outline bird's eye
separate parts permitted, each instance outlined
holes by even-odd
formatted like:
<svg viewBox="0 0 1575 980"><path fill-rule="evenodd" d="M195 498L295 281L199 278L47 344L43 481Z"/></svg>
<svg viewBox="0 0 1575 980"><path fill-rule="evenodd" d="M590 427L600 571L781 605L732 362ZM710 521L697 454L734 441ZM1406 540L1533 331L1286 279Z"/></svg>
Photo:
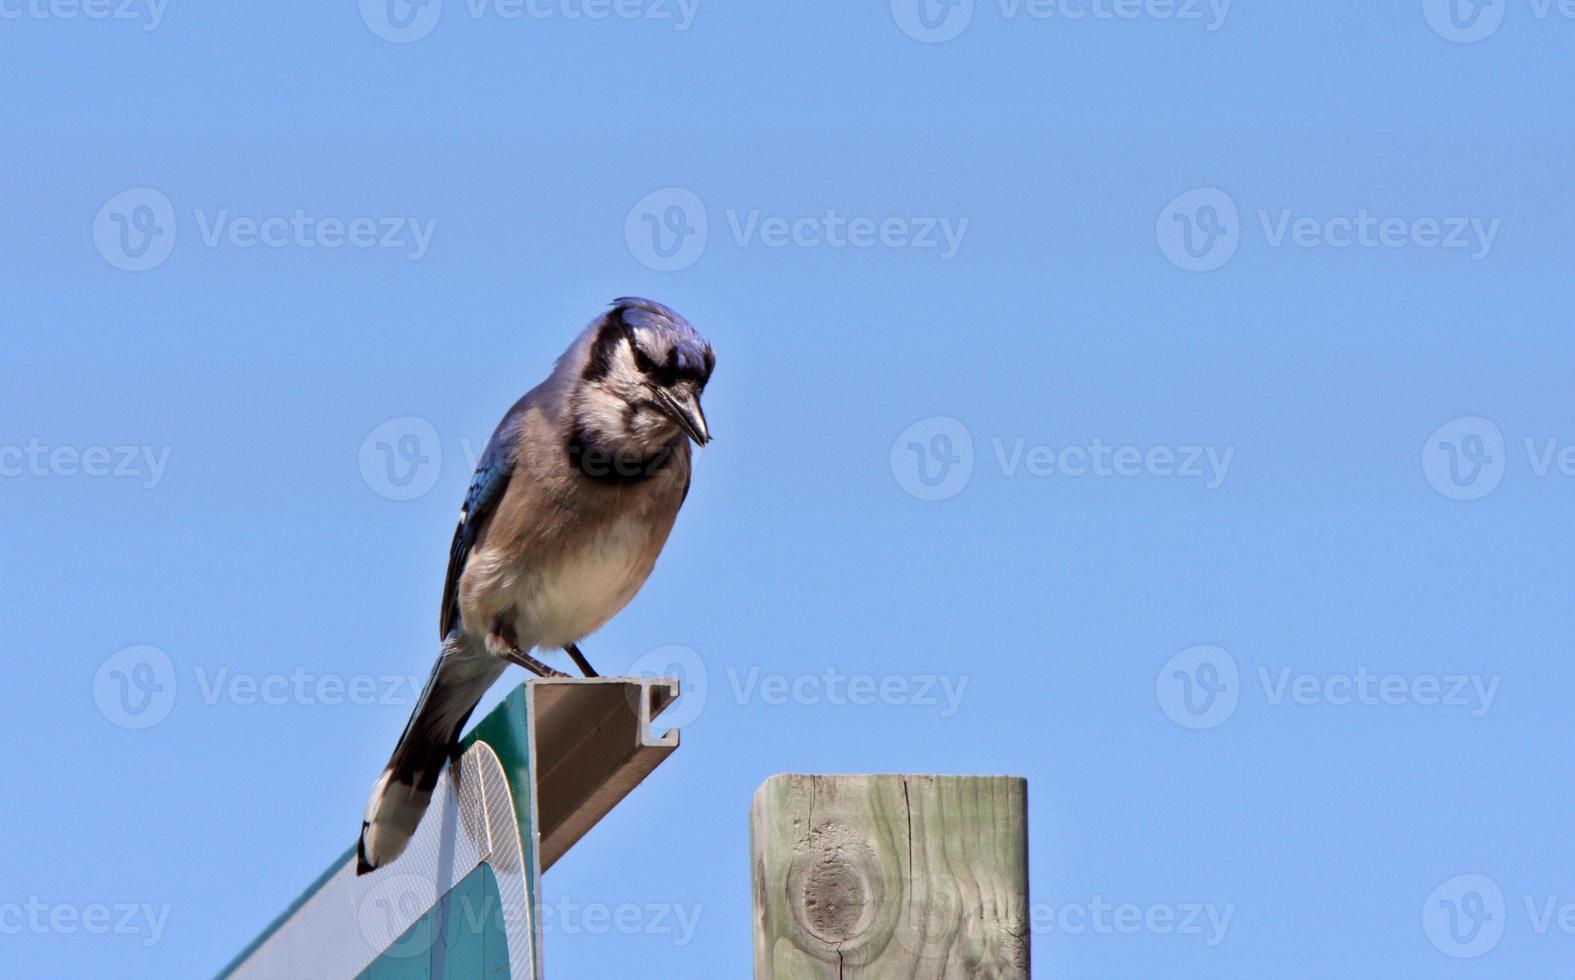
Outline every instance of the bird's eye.
<svg viewBox="0 0 1575 980"><path fill-rule="evenodd" d="M657 366L654 360L631 338L630 346L637 368L644 374L649 375L656 371Z"/></svg>

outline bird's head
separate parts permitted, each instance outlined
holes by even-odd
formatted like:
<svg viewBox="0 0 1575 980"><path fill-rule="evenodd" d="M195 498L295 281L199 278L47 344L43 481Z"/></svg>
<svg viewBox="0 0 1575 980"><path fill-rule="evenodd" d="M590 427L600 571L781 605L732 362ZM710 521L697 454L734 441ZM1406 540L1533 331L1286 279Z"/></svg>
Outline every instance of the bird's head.
<svg viewBox="0 0 1575 980"><path fill-rule="evenodd" d="M681 435L703 446L711 437L700 399L716 361L711 347L682 316L662 305L646 299L622 298L587 331L588 348L570 404L579 436L613 453L650 455L660 451Z"/></svg>

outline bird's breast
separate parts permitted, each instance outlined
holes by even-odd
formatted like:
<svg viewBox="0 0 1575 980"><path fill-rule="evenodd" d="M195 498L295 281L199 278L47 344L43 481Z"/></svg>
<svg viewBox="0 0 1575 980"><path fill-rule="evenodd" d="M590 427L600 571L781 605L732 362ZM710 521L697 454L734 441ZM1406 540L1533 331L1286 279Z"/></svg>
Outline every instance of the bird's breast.
<svg viewBox="0 0 1575 980"><path fill-rule="evenodd" d="M540 563L527 575L517 577L517 590L513 600L517 633L523 641L528 637L537 646L560 647L594 632L632 600L649 575L661 545L648 522L631 518L612 521L572 541L555 556Z"/></svg>

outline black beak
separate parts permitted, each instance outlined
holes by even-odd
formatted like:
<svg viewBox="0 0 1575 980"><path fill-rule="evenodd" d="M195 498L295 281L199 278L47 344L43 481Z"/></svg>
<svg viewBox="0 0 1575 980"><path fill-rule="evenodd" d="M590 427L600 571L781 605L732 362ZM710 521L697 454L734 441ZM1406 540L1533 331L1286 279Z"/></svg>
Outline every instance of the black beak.
<svg viewBox="0 0 1575 980"><path fill-rule="evenodd" d="M653 388L656 398L656 402L663 412L679 425L690 439L700 446L706 445L711 438L706 420L700 404L698 392L691 396L679 396L664 388Z"/></svg>

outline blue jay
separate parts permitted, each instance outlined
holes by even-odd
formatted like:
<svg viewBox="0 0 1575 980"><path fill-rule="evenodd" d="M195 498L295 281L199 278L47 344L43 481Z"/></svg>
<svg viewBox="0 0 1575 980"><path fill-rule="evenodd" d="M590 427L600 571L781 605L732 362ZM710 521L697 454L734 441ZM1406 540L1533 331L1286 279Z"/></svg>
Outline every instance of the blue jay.
<svg viewBox="0 0 1575 980"><path fill-rule="evenodd" d="M390 863L403 852L429 803L437 780L481 696L513 662L541 675L562 675L529 655L533 649L564 649L587 676L596 676L576 644L622 609L649 577L689 489L691 441L702 446L711 438L699 399L715 364L712 348L684 318L659 303L626 297L590 325L558 360L551 376L510 408L483 452L467 493L452 544L441 609L441 654L367 806L358 847L358 875Z"/></svg>

